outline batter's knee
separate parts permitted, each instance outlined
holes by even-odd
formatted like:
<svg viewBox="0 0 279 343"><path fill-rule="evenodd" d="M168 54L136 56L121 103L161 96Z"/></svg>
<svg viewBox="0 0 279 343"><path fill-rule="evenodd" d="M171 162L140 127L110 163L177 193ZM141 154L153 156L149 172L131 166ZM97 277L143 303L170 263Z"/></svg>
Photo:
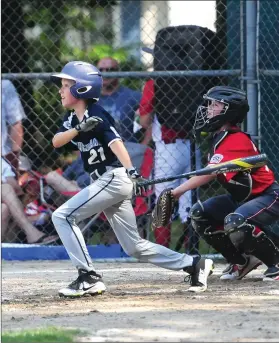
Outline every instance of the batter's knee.
<svg viewBox="0 0 279 343"><path fill-rule="evenodd" d="M254 226L248 223L243 215L236 213L231 213L225 217L224 222L224 229L226 233L229 237L232 242L239 251L244 252L248 251L250 247Z"/></svg>
<svg viewBox="0 0 279 343"><path fill-rule="evenodd" d="M67 216L67 214L63 209L63 205L61 206L52 213L52 220L54 224L59 221L64 220L66 220Z"/></svg>
<svg viewBox="0 0 279 343"><path fill-rule="evenodd" d="M190 210L189 214L190 220L191 218L191 223L194 229L199 235L203 237L205 233L206 229L207 229L211 228L211 224L204 209L203 205L199 200L198 202L194 204Z"/></svg>
<svg viewBox="0 0 279 343"><path fill-rule="evenodd" d="M77 218L76 213L78 212L71 211L67 206L63 205L53 212L52 216L52 220L57 229L58 226L59 228L59 224L64 224L65 220L70 226L76 225L79 223L80 219Z"/></svg>

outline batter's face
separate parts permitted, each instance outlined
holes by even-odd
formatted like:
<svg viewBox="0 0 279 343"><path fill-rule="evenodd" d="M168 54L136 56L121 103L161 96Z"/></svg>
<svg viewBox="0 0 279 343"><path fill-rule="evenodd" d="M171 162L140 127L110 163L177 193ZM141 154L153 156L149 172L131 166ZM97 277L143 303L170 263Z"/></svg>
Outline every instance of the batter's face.
<svg viewBox="0 0 279 343"><path fill-rule="evenodd" d="M61 100L63 107L67 108L68 109L73 109L75 106L79 101L80 100L76 98L71 94L70 89L70 87L76 83L72 80L66 79L62 79L61 83L61 87L59 91L59 92L61 96Z"/></svg>
<svg viewBox="0 0 279 343"><path fill-rule="evenodd" d="M221 114L224 108L224 104L220 102L216 101L210 101L210 102L208 106L207 114L207 118L210 119Z"/></svg>

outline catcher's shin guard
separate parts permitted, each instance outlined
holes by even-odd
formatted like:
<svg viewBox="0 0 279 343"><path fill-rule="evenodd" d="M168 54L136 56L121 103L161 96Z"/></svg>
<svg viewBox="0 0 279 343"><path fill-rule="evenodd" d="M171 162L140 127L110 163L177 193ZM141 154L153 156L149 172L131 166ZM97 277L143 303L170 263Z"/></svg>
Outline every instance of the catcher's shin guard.
<svg viewBox="0 0 279 343"><path fill-rule="evenodd" d="M276 265L279 261L279 249L274 243L266 234L266 233L255 226L248 223L242 215L235 213L230 213L225 219L225 224L224 228L230 239L236 248L240 251L247 254L251 254L255 256L264 263L268 266Z"/></svg>
<svg viewBox="0 0 279 343"><path fill-rule="evenodd" d="M237 249L234 245L230 239L225 233L224 231L211 231L211 227L208 227L205 231L203 239L210 245L218 252L222 254L227 261L233 264L237 264L242 265L246 263L246 260L244 256Z"/></svg>
<svg viewBox="0 0 279 343"><path fill-rule="evenodd" d="M210 245L218 252L222 254L228 262L235 264L245 264L246 260L242 255L236 248L225 233L224 231L216 230L211 224L209 219L204 211L202 203L199 200L191 209L189 215L190 216L192 225L196 232Z"/></svg>

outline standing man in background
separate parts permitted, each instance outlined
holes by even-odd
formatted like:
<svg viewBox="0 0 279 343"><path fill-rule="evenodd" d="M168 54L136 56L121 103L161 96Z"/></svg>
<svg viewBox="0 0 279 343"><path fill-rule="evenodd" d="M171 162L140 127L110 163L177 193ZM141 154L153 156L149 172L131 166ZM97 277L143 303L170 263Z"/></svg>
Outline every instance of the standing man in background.
<svg viewBox="0 0 279 343"><path fill-rule="evenodd" d="M152 126L152 136L155 146L154 174L155 179L190 172L191 167L190 139L185 139L186 133L182 130L178 132L168 128L165 126L160 124L154 112L155 100L154 80L150 79L146 83L144 87L139 109L140 121L140 125L147 130ZM191 207L191 192L187 192L179 198L179 216L182 223L186 226L187 224L188 213ZM159 227L154 230L154 232L156 243L169 247L171 239L171 227L170 224L166 227ZM175 187L186 180L177 180L172 182L155 185L156 199L164 189Z"/></svg>
<svg viewBox="0 0 279 343"><path fill-rule="evenodd" d="M99 103L107 112L109 112L114 119L116 124L116 128L125 141L138 142L133 131L135 117L135 113L138 108L141 97L141 93L121 85L118 78L107 78L103 77L103 86L100 98ZM119 70L119 65L118 61L111 57L105 57L98 62L97 67L101 72L115 72Z"/></svg>

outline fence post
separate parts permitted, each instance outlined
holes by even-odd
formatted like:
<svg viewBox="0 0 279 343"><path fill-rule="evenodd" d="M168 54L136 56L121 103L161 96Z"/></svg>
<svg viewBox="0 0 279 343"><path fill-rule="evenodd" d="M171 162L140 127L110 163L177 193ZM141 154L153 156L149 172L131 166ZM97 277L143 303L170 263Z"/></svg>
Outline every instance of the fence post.
<svg viewBox="0 0 279 343"><path fill-rule="evenodd" d="M142 1L125 0L120 2L121 14L121 40L120 45L132 48L132 54L138 61L140 64L141 54L140 44L141 36L141 30L140 25L141 11Z"/></svg>
<svg viewBox="0 0 279 343"><path fill-rule="evenodd" d="M246 66L246 71L247 91L247 95L249 103L250 109L248 114L247 129L248 133L255 137L258 137L258 86L257 63L258 60L257 55L258 54L257 47L257 0L252 0L250 1L246 1Z"/></svg>

